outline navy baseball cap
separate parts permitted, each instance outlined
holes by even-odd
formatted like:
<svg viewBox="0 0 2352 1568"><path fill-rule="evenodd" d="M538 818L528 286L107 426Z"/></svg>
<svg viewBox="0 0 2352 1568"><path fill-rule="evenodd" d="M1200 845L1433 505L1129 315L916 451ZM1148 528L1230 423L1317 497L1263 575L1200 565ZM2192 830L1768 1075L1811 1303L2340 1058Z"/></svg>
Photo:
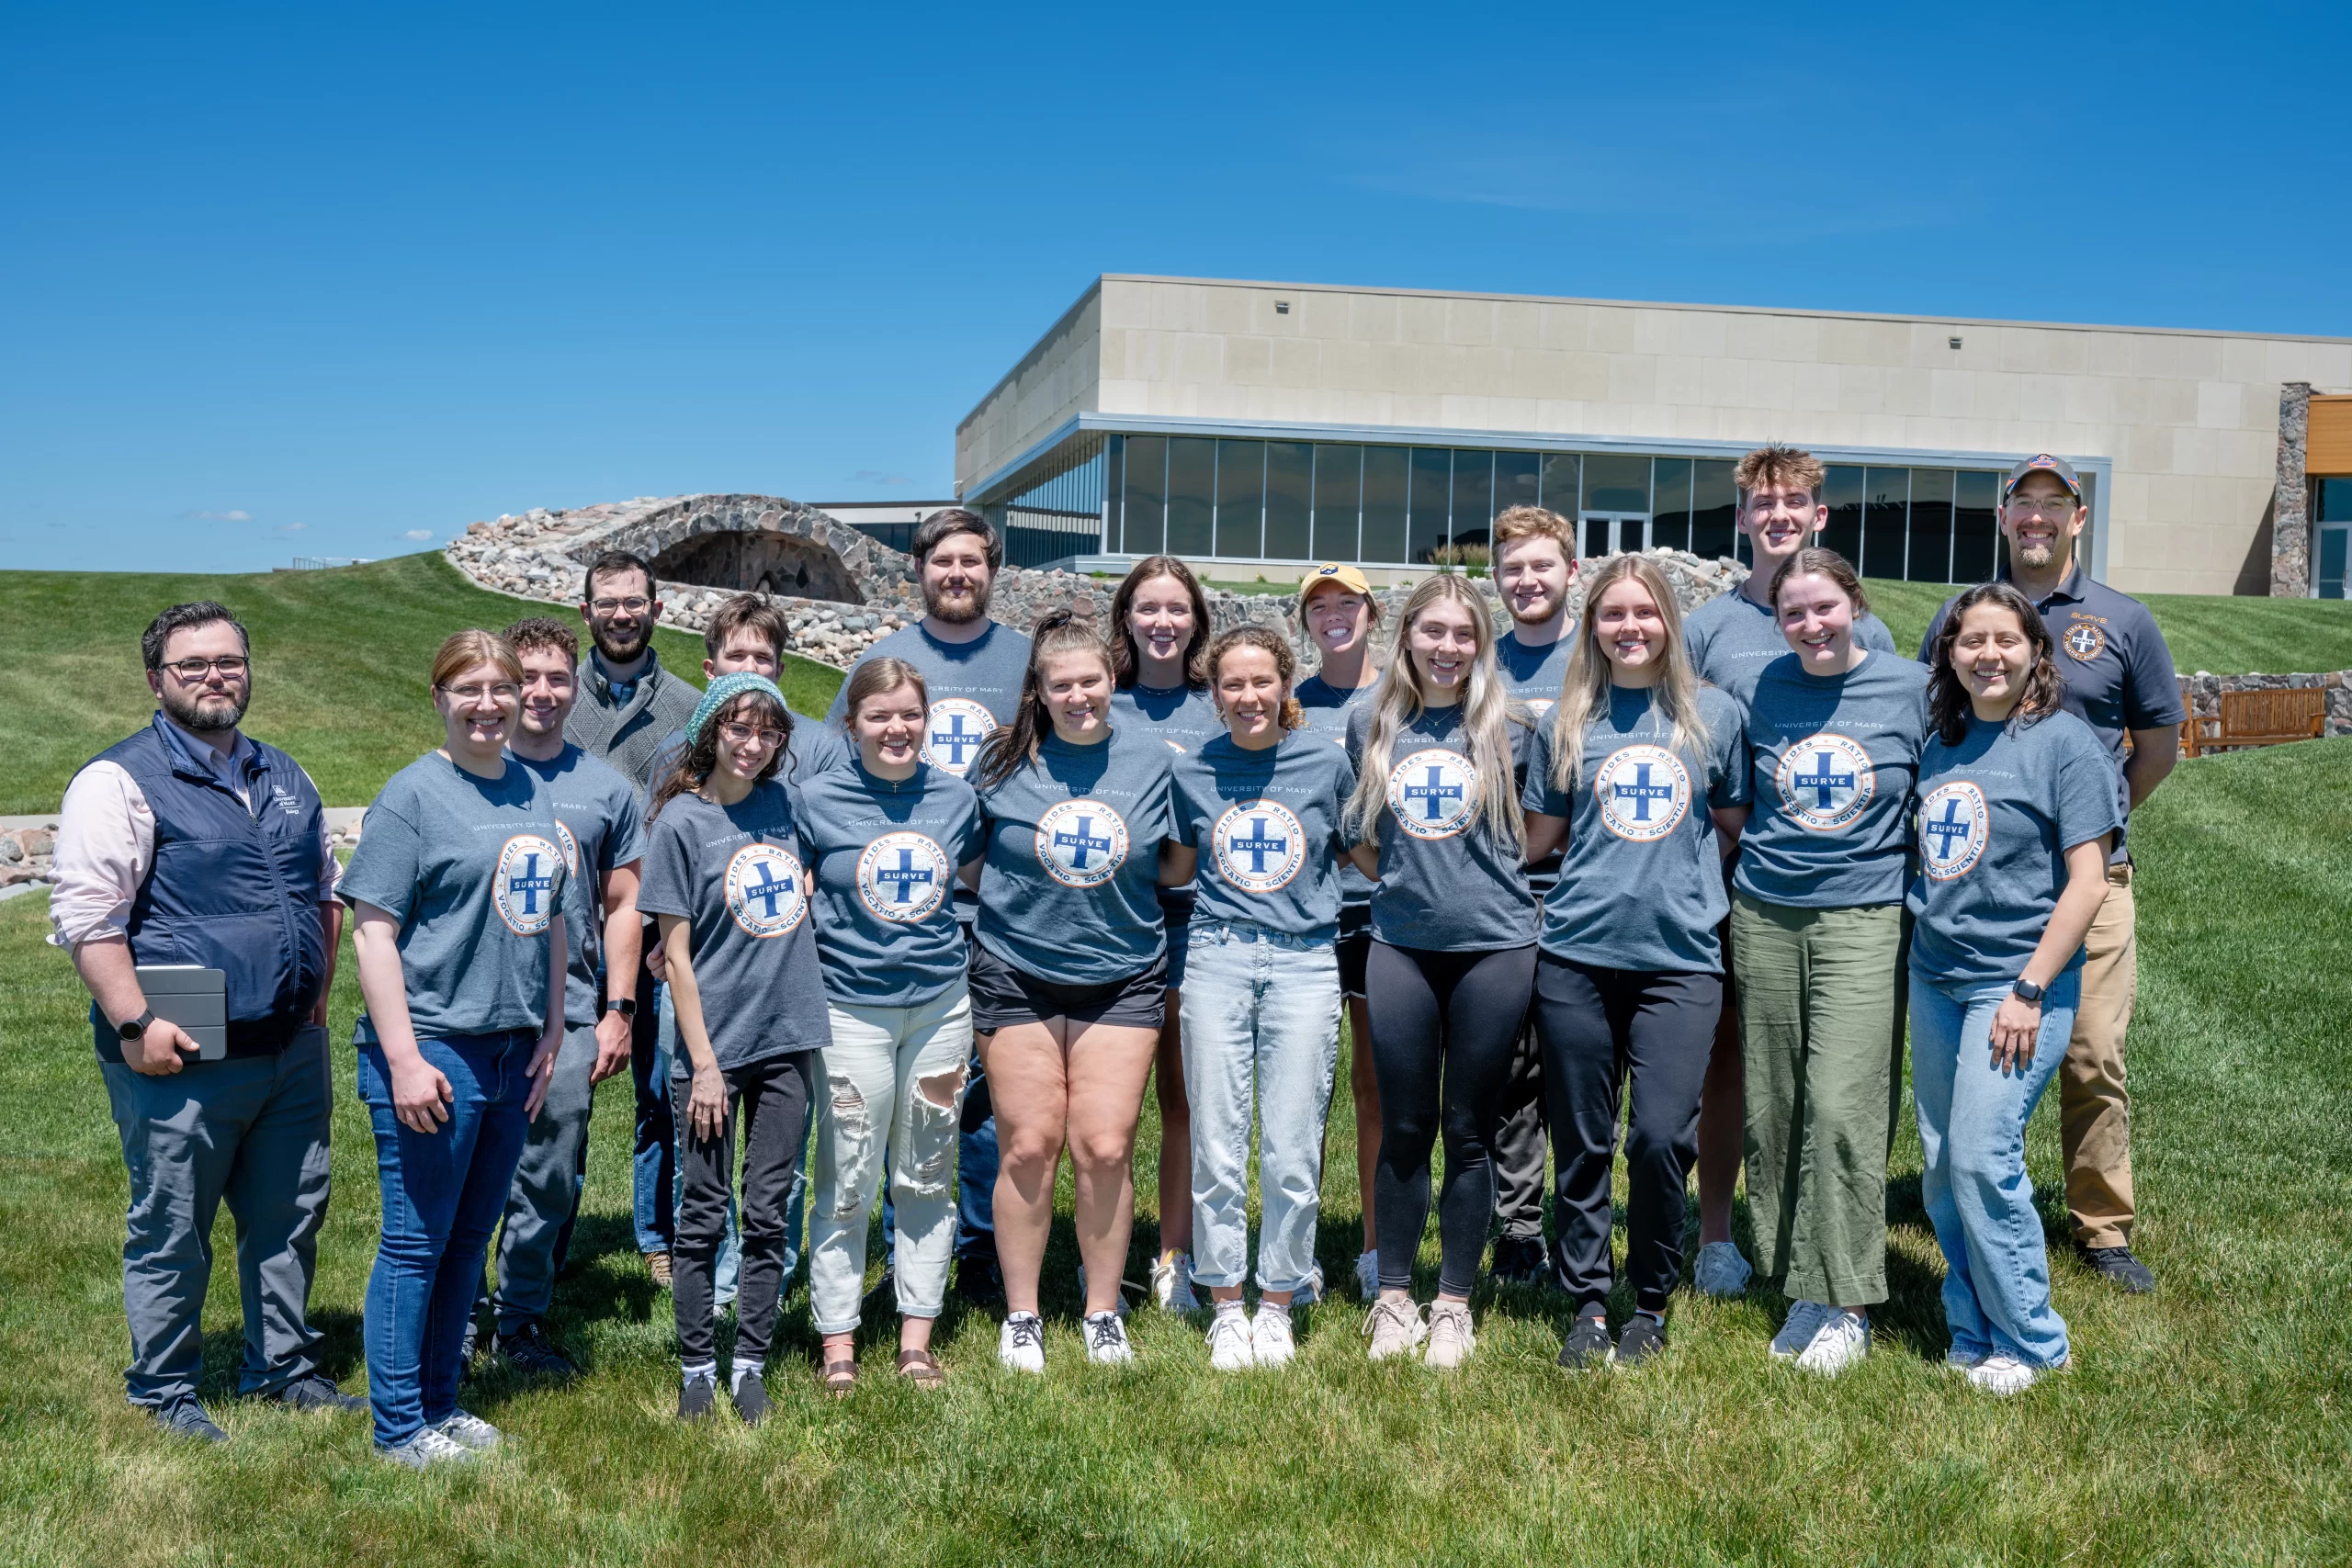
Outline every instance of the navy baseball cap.
<svg viewBox="0 0 2352 1568"><path fill-rule="evenodd" d="M2075 468L2064 459L2044 452L2016 464L2006 475L2001 492L2005 502L2023 479L2035 472L2048 472L2059 479L2080 504L2084 503L2084 492Z"/></svg>

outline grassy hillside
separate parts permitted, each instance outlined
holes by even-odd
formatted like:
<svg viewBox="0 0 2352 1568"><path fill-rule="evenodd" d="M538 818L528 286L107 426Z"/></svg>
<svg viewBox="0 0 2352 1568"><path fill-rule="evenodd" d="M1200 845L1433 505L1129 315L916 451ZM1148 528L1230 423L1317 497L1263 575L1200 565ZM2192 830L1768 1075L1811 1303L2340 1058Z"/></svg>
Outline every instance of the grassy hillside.
<svg viewBox="0 0 2352 1568"><path fill-rule="evenodd" d="M2320 671L2352 669L2352 602L2195 595L2149 595L2144 598L2171 650L2177 669L2185 675L2202 670L2217 673ZM1905 654L1915 652L1936 610L1956 591L1948 585L1869 580L1865 592Z"/></svg>
<svg viewBox="0 0 2352 1568"><path fill-rule="evenodd" d="M139 660L139 636L157 611L173 603L209 598L226 604L248 626L255 662L255 688L246 728L288 750L310 771L330 806L365 805L390 773L438 742L440 731L426 688L432 654L447 634L470 626L494 630L543 608L474 587L435 552L345 569L246 575L0 572L0 708L7 713L0 815L53 810L73 773L91 756L144 722L153 708ZM827 667L795 658L783 683L798 710L821 715L841 678ZM657 647L664 664L700 683L701 640L698 636L657 630Z"/></svg>
<svg viewBox="0 0 2352 1568"><path fill-rule="evenodd" d="M2352 978L2326 931L2352 927L2352 740L2222 758L2175 775L2134 822L2142 869L2141 1005L2132 1041L2142 1248L2162 1280L2154 1297L2122 1298L2058 1251L2054 1293L2074 1337L2076 1369L2009 1403L1978 1396L1941 1369L1940 1259L1919 1203L1919 1144L1906 1114L1892 1164L1890 1301L1870 1361L1833 1384L1775 1367L1763 1348L1784 1307L1768 1290L1725 1303L1677 1296L1665 1359L1645 1371L1571 1378L1552 1364L1568 1306L1548 1292L1481 1290L1477 1356L1460 1376L1364 1361L1356 1304L1339 1299L1302 1314L1301 1361L1280 1373L1213 1374L1197 1326L1141 1312L1135 1368L1090 1368L1077 1340L1072 1235L1060 1221L1046 1269L1049 1371L1031 1380L995 1368L996 1320L951 1305L939 1335L952 1385L932 1399L893 1384L888 1325L868 1320L862 1386L839 1403L817 1392L805 1281L793 1284L769 1378L777 1413L763 1430L679 1426L669 1302L636 1258L628 1217L629 1085L603 1086L572 1270L558 1284L552 1330L590 1370L572 1388L523 1388L493 1374L467 1396L514 1441L477 1472L419 1479L371 1459L365 1419L305 1418L235 1404L236 1270L224 1213L207 1314L208 1398L236 1440L219 1450L172 1444L122 1404L119 1255L126 1184L75 983L62 957L41 947L42 897L0 904L0 1485L10 1563L887 1564L1091 1563L2314 1563L2352 1562L2352 1314L2350 1059L2342 1047ZM356 1003L347 960L335 1010L334 1190L312 1304L334 1374L361 1387L360 1312L379 1212L367 1114L352 1092L348 1037ZM1351 1159L1328 1166L1318 1254L1328 1277L1347 1277L1360 1213ZM2054 1096L2028 1133L2044 1226L2063 1243ZM1147 1095L1132 1279L1155 1247L1152 1112ZM1424 1247L1419 1294L1434 1286L1435 1235ZM1329 1146L1351 1148L1342 1091Z"/></svg>

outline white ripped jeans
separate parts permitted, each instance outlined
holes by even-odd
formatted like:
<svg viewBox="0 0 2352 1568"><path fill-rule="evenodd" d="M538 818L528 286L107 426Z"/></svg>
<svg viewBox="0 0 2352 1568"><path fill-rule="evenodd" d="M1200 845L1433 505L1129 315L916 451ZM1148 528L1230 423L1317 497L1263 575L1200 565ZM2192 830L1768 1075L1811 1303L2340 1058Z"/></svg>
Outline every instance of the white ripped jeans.
<svg viewBox="0 0 2352 1568"><path fill-rule="evenodd" d="M814 1324L820 1334L847 1333L860 1325L868 1223L887 1159L897 1229L893 1276L901 1315L936 1318L943 1309L956 1218L953 1200L960 1113L973 1038L969 997L960 977L950 990L915 1008L852 1006L829 999L832 1043L820 1051L816 1103L820 1110L810 1213L810 1293Z"/></svg>

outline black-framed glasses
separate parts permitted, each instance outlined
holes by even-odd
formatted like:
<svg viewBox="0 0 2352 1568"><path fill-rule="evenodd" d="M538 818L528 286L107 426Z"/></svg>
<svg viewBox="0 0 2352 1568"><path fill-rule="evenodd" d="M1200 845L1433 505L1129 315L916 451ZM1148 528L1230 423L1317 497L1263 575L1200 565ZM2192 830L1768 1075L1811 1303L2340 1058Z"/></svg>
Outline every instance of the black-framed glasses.
<svg viewBox="0 0 2352 1568"><path fill-rule="evenodd" d="M632 615L644 614L650 607L651 601L644 596L632 596L626 598L600 598L590 601L592 610L601 615L625 613Z"/></svg>
<svg viewBox="0 0 2352 1568"><path fill-rule="evenodd" d="M759 728L734 722L725 722L720 725L720 734L730 744L741 745L749 743L755 739L772 750L786 743L786 736L785 730L770 728Z"/></svg>
<svg viewBox="0 0 2352 1568"><path fill-rule="evenodd" d="M217 670L223 677L233 678L247 674L250 661L246 656L239 655L214 659L192 658L165 662L162 667L170 670L183 682L195 682L206 679L210 672Z"/></svg>

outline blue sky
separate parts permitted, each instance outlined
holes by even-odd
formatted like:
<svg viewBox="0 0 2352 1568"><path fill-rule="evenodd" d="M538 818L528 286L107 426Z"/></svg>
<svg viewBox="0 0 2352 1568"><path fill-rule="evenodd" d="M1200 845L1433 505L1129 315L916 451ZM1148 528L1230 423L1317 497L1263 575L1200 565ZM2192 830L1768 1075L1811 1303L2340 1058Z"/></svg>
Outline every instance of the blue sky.
<svg viewBox="0 0 2352 1568"><path fill-rule="evenodd" d="M987 7L0 6L0 568L255 570L307 554L377 557L435 546L476 517L649 494L741 489L819 501L947 494L955 423L1100 271L2352 334L2352 237L2340 106L2326 100L2352 37L2341 3L2240 6Z"/></svg>

